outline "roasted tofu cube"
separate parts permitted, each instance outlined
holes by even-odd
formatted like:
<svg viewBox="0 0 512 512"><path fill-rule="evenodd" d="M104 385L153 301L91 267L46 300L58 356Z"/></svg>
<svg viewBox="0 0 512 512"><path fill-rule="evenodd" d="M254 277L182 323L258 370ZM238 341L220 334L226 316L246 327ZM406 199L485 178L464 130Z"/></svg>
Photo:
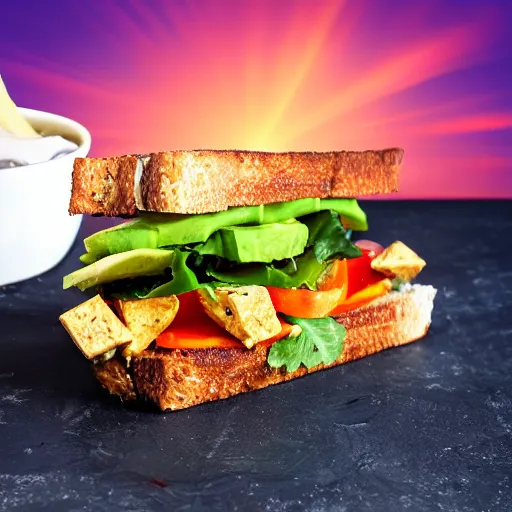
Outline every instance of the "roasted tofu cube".
<svg viewBox="0 0 512 512"><path fill-rule="evenodd" d="M114 306L119 315L132 334L133 338L132 342L123 349L123 357L129 357L140 353L147 348L156 337L169 326L174 319L178 311L179 305L178 297L174 296L160 297L135 300L114 300Z"/></svg>
<svg viewBox="0 0 512 512"><path fill-rule="evenodd" d="M407 246L400 241L396 241L388 247L372 261L371 266L374 270L380 272L389 277L401 279L399 280L410 282L416 277L426 264L426 262Z"/></svg>
<svg viewBox="0 0 512 512"><path fill-rule="evenodd" d="M244 344L247 348L251 348L259 342L272 337L281 331L281 325L266 288L261 286L243 286L239 287L222 287L214 290L215 298L210 295L207 290L200 290L200 300L207 314L216 322Z"/></svg>
<svg viewBox="0 0 512 512"><path fill-rule="evenodd" d="M94 359L120 346L130 343L133 339L133 335L103 300L101 296L97 295L63 314L58 318L78 347L88 359Z"/></svg>

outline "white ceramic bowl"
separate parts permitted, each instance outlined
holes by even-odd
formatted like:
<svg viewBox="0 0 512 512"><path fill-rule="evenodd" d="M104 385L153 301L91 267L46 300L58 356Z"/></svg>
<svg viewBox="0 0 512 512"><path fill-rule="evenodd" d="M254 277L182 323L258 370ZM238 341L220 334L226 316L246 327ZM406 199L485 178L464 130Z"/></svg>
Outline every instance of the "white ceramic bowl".
<svg viewBox="0 0 512 512"><path fill-rule="evenodd" d="M16 168L0 169L0 286L24 280L39 275L52 268L60 262L72 246L77 235L82 219L82 215L70 216L68 210L71 191L71 180L74 157L86 157L90 149L91 137L87 129L78 123L64 117L40 111L21 108L20 110L36 130L46 135L60 135L76 143L78 147L76 151L50 161Z"/></svg>

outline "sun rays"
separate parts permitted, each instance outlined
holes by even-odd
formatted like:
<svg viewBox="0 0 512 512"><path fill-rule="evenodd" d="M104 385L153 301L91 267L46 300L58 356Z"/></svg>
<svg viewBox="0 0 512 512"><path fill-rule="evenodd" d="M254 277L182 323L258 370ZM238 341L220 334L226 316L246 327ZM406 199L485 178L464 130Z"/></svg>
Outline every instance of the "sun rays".
<svg viewBox="0 0 512 512"><path fill-rule="evenodd" d="M457 172L478 173L479 189L464 185L464 193L475 195L494 186L482 186L482 167L489 166L488 180L506 175L512 156L505 139L512 128L512 108L497 108L493 91L469 90L456 73L481 64L493 46L493 17L480 14L453 23L429 25L443 3L405 4L394 12L389 31L378 32L386 26L371 21L371 13L383 3L368 1L284 1L252 0L216 2L211 1L155 2L91 2L90 8L77 10L70 6L86 36L80 47L80 58L74 66L57 62L44 52L16 52L17 58L0 59L2 69L20 83L29 83L38 94L27 106L56 105L52 110L77 118L92 130L94 155L157 151L169 149L230 148L273 150L363 149L398 144L406 149L402 190L398 197L457 196ZM467 138L480 134L480 144L467 144ZM444 161L451 166L449 173L442 169ZM421 184L427 174L431 178L425 187ZM502 94L501 106L507 102Z"/></svg>

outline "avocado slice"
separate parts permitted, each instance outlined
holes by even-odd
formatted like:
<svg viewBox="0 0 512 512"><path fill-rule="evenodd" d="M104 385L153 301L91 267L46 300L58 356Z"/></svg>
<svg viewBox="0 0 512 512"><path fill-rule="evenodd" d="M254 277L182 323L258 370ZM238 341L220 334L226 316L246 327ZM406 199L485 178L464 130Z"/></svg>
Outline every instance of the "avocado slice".
<svg viewBox="0 0 512 512"><path fill-rule="evenodd" d="M367 229L366 216L355 199L329 199L307 198L282 203L245 207L238 207L219 212L199 215L193 215L142 213L140 218L96 233L84 240L86 251L94 255L81 261L87 262L100 259L105 256L139 248L152 248L203 243L214 233L221 228L244 225L258 225L279 223L323 210L331 210L343 216L350 228L363 231Z"/></svg>
<svg viewBox="0 0 512 512"><path fill-rule="evenodd" d="M269 262L291 258L303 253L308 240L308 229L306 225L295 220L291 220L287 222L267 224L255 226L238 226L222 228L216 231L205 243L193 248L201 254L215 255L236 262L244 263L253 262Z"/></svg>
<svg viewBox="0 0 512 512"><path fill-rule="evenodd" d="M76 286L83 291L90 287L122 279L140 276L148 276L161 274L167 268L171 265L173 256L173 251L161 249L137 249L112 255L103 258L64 277L63 282L63 290L72 286Z"/></svg>
<svg viewBox="0 0 512 512"><path fill-rule="evenodd" d="M158 248L158 230L146 222L142 219L136 219L136 220L121 224L98 232L84 239L84 243L87 253L94 255L94 261L111 254L115 254L140 248ZM81 258L82 262L89 263L91 258L85 260Z"/></svg>
<svg viewBox="0 0 512 512"><path fill-rule="evenodd" d="M79 257L79 260L85 265L89 265L100 259L103 256L100 256L94 253L86 252Z"/></svg>
<svg viewBox="0 0 512 512"><path fill-rule="evenodd" d="M287 202L256 206L231 208L225 211L208 214L196 215L161 214L143 214L142 220L158 230L158 246L185 245L193 243L204 242L215 232L221 228L244 225L257 225L279 223L302 216L324 210L332 210L345 217L350 228L363 231L368 228L365 214L355 199L329 199L308 198Z"/></svg>

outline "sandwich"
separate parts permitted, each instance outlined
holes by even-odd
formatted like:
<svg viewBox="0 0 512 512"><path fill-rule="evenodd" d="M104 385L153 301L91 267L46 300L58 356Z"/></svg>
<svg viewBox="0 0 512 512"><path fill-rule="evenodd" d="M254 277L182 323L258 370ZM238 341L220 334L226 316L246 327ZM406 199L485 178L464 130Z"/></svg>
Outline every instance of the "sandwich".
<svg viewBox="0 0 512 512"><path fill-rule="evenodd" d="M177 151L106 158L76 158L73 171L69 213L122 218L120 223L85 238L81 266L63 279L63 288L77 287L88 294L86 301L59 316L62 324L91 365L100 385L125 401L153 402L160 410L178 410L284 382L417 340L428 334L436 289L413 282L426 262L399 239L386 248L362 236L369 226L357 198L397 191L403 150L392 148L379 151L300 152L278 153L247 151Z"/></svg>

